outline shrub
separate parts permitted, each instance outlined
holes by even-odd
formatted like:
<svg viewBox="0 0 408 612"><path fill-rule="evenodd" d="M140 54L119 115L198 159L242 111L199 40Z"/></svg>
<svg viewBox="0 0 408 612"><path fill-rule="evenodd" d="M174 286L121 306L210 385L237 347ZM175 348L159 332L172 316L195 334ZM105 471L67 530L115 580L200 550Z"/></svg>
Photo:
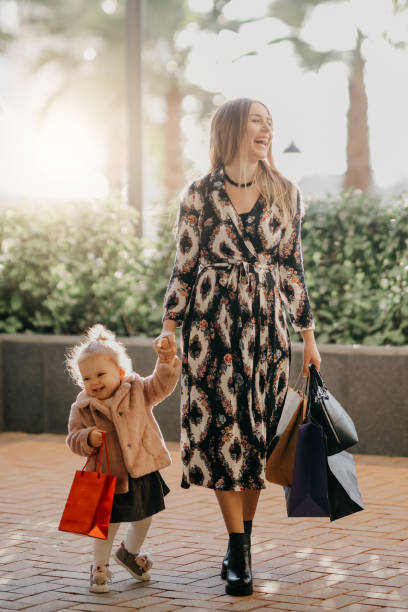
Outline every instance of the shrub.
<svg viewBox="0 0 408 612"><path fill-rule="evenodd" d="M322 343L333 343L384 344L399 345L408 343L408 204L403 195L384 204L379 198L355 191L347 191L339 199L316 200L309 203L303 226L302 238L308 290L312 301L318 340Z"/></svg>
<svg viewBox="0 0 408 612"><path fill-rule="evenodd" d="M46 207L31 212L20 209L9 209L1 216L2 268L0 291L0 332L34 331L40 333L76 334L95 322L100 321L123 335L138 328L137 298L144 269L142 244L137 238L135 231L137 221L135 209L113 202L103 205L97 203L65 204L54 208Z"/></svg>
<svg viewBox="0 0 408 612"><path fill-rule="evenodd" d="M10 207L0 213L0 333L24 332L77 334L96 322L101 322L120 335L155 335L160 332L163 298L174 260L175 244L173 229L178 204L174 202L163 208L157 207L159 226L155 245L136 236L137 213L130 207L114 201L106 203L61 204L57 207L43 206L33 210ZM317 338L320 343L408 344L408 205L402 196L384 204L377 198L356 192L345 192L339 199L310 200L303 226L303 249L306 271L306 279L315 317Z"/></svg>

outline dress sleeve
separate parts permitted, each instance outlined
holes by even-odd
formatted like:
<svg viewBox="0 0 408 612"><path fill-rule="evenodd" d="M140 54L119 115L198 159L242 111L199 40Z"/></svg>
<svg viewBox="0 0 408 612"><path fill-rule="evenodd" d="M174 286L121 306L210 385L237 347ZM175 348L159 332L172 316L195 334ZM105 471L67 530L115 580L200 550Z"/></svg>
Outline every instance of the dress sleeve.
<svg viewBox="0 0 408 612"><path fill-rule="evenodd" d="M290 317L293 329L297 332L315 328L304 278L304 272L301 243L302 202L299 190L297 190L296 199L297 199L295 213L284 228L279 247L279 264L280 292L284 303Z"/></svg>
<svg viewBox="0 0 408 612"><path fill-rule="evenodd" d="M177 247L174 265L164 300L164 310L163 321L170 319L176 321L178 327L182 323L191 292L195 282L199 265L201 213L203 204L203 197L193 184L189 188L182 200L180 207L177 237Z"/></svg>

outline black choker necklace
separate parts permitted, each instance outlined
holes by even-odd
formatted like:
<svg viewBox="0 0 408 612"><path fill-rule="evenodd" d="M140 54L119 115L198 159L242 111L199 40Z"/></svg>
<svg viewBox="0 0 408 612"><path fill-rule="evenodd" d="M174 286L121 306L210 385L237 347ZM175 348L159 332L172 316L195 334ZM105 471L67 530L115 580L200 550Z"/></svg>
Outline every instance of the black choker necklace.
<svg viewBox="0 0 408 612"><path fill-rule="evenodd" d="M249 187L253 184L254 180L250 181L246 183L239 183L232 180L224 170L224 175L228 182L235 186L235 187L244 188Z"/></svg>

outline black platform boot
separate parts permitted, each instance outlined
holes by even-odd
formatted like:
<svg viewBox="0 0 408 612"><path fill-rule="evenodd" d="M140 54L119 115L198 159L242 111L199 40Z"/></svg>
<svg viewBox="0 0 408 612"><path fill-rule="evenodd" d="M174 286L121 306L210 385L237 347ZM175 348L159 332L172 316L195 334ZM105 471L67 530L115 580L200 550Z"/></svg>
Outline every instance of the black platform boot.
<svg viewBox="0 0 408 612"><path fill-rule="evenodd" d="M230 548L229 543L227 549L227 550L222 563L221 574L221 578L225 580L227 576L228 563L229 557ZM244 532L250 535L251 537L252 527L252 520L246 520L248 521L244 521Z"/></svg>
<svg viewBox="0 0 408 612"><path fill-rule="evenodd" d="M250 535L247 533L231 533L229 536L229 546L230 550L227 573L225 590L228 595L239 596L250 595L253 591L251 564L250 541Z"/></svg>

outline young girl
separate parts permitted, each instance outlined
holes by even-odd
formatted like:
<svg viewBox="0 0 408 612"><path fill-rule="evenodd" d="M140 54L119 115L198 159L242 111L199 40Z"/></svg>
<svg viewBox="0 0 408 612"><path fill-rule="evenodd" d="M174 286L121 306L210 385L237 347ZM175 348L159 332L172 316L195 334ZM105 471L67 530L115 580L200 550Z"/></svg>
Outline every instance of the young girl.
<svg viewBox="0 0 408 612"><path fill-rule="evenodd" d="M170 465L171 460L158 425L152 413L152 407L171 394L177 382L180 371L180 362L176 355L177 349L173 336L162 334L154 343L158 358L153 374L144 379L132 370L131 361L124 346L116 340L114 334L100 325L94 325L87 333L83 342L72 349L67 356L67 368L75 383L83 388L71 408L68 429L67 444L73 452L83 456L91 455L101 444L105 432L109 456L111 473L117 477L116 489L107 541L94 539L94 560L91 566L89 591L102 593L109 592L108 582L112 575L108 566L114 538L121 522L129 523L125 538L114 554L114 558L137 580L149 580L148 571L152 565L148 556L140 552L152 519L152 515L164 509L164 497L169 491L158 470ZM105 456L102 462L102 472L108 472ZM88 465L87 469L92 470L94 466Z"/></svg>

